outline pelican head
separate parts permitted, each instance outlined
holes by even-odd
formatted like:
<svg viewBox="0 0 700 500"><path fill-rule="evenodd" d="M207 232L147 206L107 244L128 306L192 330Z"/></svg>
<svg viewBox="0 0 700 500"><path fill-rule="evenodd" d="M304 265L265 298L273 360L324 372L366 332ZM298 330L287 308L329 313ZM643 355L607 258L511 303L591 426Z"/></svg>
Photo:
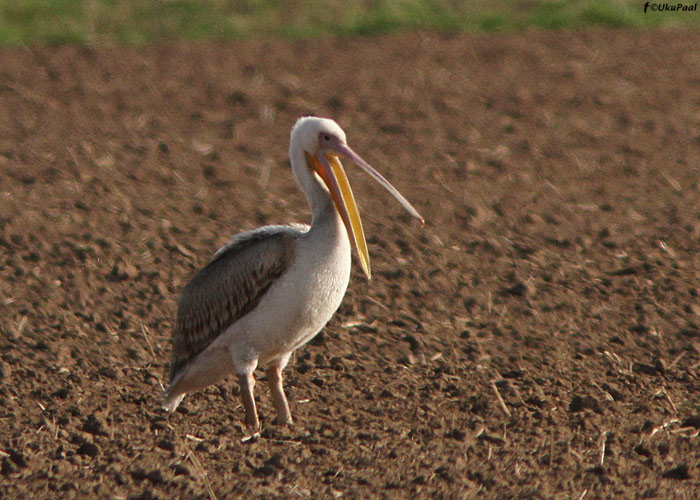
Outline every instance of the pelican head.
<svg viewBox="0 0 700 500"><path fill-rule="evenodd" d="M290 147L290 156L297 180L304 186L303 177L307 177L296 169L304 167L314 173L329 192L346 228L350 239L356 247L362 268L368 280L371 276L369 256L358 208L355 202L347 177L340 161L341 158L350 160L368 173L395 197L408 212L423 224L424 220L412 205L378 172L348 146L345 133L339 125L331 119L315 117L303 117L297 121L291 132ZM304 154L303 161L295 162L296 154L301 150Z"/></svg>

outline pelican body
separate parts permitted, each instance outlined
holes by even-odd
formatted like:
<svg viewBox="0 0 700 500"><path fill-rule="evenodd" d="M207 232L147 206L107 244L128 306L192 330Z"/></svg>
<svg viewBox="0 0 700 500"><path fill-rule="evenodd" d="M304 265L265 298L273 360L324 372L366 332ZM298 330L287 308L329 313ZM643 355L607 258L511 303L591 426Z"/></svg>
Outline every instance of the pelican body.
<svg viewBox="0 0 700 500"><path fill-rule="evenodd" d="M177 317L172 337L173 347L169 386L164 393L163 408L173 412L186 394L216 383L231 373L238 374L247 426L257 429L259 424L254 397L254 370L259 366L265 367L278 424L293 423L282 383L282 372L294 351L319 333L341 304L349 282L351 267L351 243L355 245L361 265L367 277L371 276L368 252L357 207L339 157L348 158L372 175L416 218L423 222L421 216L397 190L348 146L345 133L332 119L305 117L298 120L291 132L289 153L293 173L312 210L312 226L297 224L263 227L238 234L215 254L211 262L198 272L185 287L178 302Z"/></svg>

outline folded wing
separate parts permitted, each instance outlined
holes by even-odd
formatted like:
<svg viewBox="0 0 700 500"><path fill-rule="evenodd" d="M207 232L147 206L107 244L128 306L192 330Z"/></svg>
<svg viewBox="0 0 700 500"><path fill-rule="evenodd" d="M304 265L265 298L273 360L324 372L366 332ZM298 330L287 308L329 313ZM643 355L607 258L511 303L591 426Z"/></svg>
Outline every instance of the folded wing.
<svg viewBox="0 0 700 500"><path fill-rule="evenodd" d="M294 259L297 233L291 227L269 227L239 235L228 245L219 251L211 262L194 276L182 292L178 305L176 324L173 333L173 352L170 371L171 382L186 365L209 346L213 341L239 319L254 309L273 283L285 273Z"/></svg>

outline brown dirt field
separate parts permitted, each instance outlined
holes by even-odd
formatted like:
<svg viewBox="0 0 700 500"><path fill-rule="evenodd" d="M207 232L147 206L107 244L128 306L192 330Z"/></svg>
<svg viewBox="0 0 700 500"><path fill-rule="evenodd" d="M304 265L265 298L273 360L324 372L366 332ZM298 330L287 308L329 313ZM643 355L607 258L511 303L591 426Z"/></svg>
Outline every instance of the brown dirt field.
<svg viewBox="0 0 700 500"><path fill-rule="evenodd" d="M487 36L400 35L382 38L182 45L136 49L99 48L1 49L0 58L0 494L4 498L301 498L627 498L692 499L700 495L700 256L700 32L588 31ZM180 411L168 416L159 407L176 299L187 280L234 232L268 223L309 220L309 210L291 175L287 160L288 132L297 116L310 113L334 117L347 131L351 145L395 183L429 221L422 230L364 174L347 166L365 220L375 277L367 283L357 266L343 306L321 335L296 353L285 373L296 424L289 429L271 425L273 408L264 383L257 390L264 429L260 438L246 442L237 390L233 381L187 397Z"/></svg>

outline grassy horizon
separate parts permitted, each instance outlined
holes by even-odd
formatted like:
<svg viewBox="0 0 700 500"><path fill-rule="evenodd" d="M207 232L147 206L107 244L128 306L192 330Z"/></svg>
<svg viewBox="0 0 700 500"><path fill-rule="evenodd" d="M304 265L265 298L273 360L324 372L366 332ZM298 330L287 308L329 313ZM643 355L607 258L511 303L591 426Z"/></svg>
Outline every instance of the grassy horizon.
<svg viewBox="0 0 700 500"><path fill-rule="evenodd" d="M151 0L0 0L0 45L83 44L120 44L135 45L173 40L227 40L262 37L308 38L318 36L338 35L342 36L386 34L399 31L426 30L451 33L505 31L517 31L525 29L576 29L590 26L635 28L668 26L700 28L700 12L644 12L645 0L579 0L575 2L560 0L366 0L355 2L345 2L341 0L309 0L302 2L287 0Z"/></svg>

